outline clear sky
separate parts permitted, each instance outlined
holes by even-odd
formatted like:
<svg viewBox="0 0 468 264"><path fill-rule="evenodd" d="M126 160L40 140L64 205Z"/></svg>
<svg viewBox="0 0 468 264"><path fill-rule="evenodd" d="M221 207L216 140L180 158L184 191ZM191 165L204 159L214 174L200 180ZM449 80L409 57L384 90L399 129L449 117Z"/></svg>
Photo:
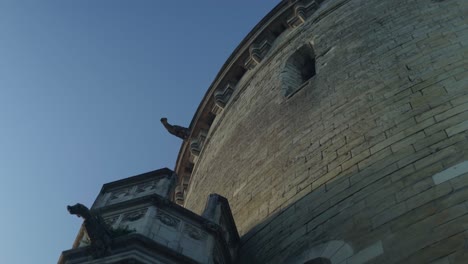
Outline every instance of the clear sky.
<svg viewBox="0 0 468 264"><path fill-rule="evenodd" d="M41 264L56 263L61 252L71 247L82 220L67 213L66 205L79 202L90 206L104 183L165 167L173 169L181 141L165 131L158 120L166 115L171 123L188 126L202 97L225 60L253 26L277 4L280 0L197 0L172 1L151 0L0 0L0 176L2 180L0 186L2 238L0 242L0 263L19 264Z"/></svg>

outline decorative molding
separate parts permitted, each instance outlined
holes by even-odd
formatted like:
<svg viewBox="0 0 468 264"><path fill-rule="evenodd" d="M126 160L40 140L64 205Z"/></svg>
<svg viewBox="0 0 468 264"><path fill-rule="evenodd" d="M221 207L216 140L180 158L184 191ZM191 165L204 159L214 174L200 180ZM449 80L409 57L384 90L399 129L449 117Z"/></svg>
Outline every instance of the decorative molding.
<svg viewBox="0 0 468 264"><path fill-rule="evenodd" d="M249 48L249 55L247 59L244 64L244 65L247 70L251 70L257 66L259 64L266 54L270 49L272 45L270 41L271 40L266 39L264 40L258 44L252 44Z"/></svg>
<svg viewBox="0 0 468 264"><path fill-rule="evenodd" d="M137 185L136 193L142 193L148 191L148 190L152 190L156 188L156 181L152 181L144 183Z"/></svg>
<svg viewBox="0 0 468 264"><path fill-rule="evenodd" d="M199 229L191 225L187 224L185 224L184 233L185 233L190 237L195 240L205 240L207 236L207 234Z"/></svg>
<svg viewBox="0 0 468 264"><path fill-rule="evenodd" d="M179 185L177 187L176 185L175 192L175 201L177 204L182 205L184 201L184 190L183 186Z"/></svg>
<svg viewBox="0 0 468 264"><path fill-rule="evenodd" d="M318 8L319 4L316 0L312 0L307 3L301 2L303 3L299 3L294 6L294 15L290 18L287 20L287 24L292 28L298 27L298 26L302 25L312 12Z"/></svg>
<svg viewBox="0 0 468 264"><path fill-rule="evenodd" d="M120 217L120 215L114 215L116 216L112 216L104 218L104 220L105 224L109 226L109 227L113 225L117 222Z"/></svg>
<svg viewBox="0 0 468 264"><path fill-rule="evenodd" d="M235 89L235 86L237 82L236 83L230 82L223 88L225 89L215 91L214 96L215 100L215 104L221 108L222 109L224 109L225 106L228 102Z"/></svg>
<svg viewBox="0 0 468 264"><path fill-rule="evenodd" d="M136 221L140 219L146 214L147 210L147 208L143 208L145 209L141 209L130 212L123 215L122 222L132 222Z"/></svg>
<svg viewBox="0 0 468 264"><path fill-rule="evenodd" d="M130 193L131 188L127 188L120 189L116 191L111 192L110 200L113 200L121 198L125 196L128 196Z"/></svg>
<svg viewBox="0 0 468 264"><path fill-rule="evenodd" d="M203 147L207 134L206 130L201 130L203 131L200 131L197 137L191 140L190 145L190 151L194 156L198 156L200 153Z"/></svg>
<svg viewBox="0 0 468 264"><path fill-rule="evenodd" d="M166 225L177 229L178 226L180 222L180 220L164 212L165 211L158 210L156 217L159 221Z"/></svg>

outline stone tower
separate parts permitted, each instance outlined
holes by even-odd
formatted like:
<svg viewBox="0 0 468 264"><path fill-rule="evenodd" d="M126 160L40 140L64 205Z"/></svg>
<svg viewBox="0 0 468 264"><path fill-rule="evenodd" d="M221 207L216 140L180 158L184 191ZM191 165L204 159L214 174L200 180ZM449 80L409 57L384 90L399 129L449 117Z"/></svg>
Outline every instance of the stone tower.
<svg viewBox="0 0 468 264"><path fill-rule="evenodd" d="M175 168L179 177L174 201L197 213L202 212L204 199L209 193L217 192L229 200L237 227L241 236L240 263L468 263L468 26L468 5L466 0L292 0L279 3L242 41L222 67L198 108L191 123L191 139L182 145Z"/></svg>
<svg viewBox="0 0 468 264"><path fill-rule="evenodd" d="M281 2L254 27L223 65L199 106L189 127L190 135L182 144L175 168L177 179L174 192L163 192L171 201L155 203L149 200L144 214L139 210L140 197L103 211L103 217L115 224L141 216L141 223L134 226L141 237L157 242L164 247L147 246L145 252L153 251L152 260L136 259L142 263L185 263L189 260L198 263L289 263L293 264L424 263L443 264L468 263L468 5L465 0L286 0ZM158 220L158 209L179 219L178 223L189 223L212 239L194 248L184 224L169 232L154 232L165 223ZM62 263L122 263L85 260L84 246L62 254ZM124 180L104 187L94 206L104 206L114 195L107 192L134 180ZM205 206L205 199L212 193L219 193L230 202L232 217L224 198L213 195ZM112 252L123 252L125 248L117 243ZM169 250L174 258L157 257ZM131 194L138 195L139 186L134 185ZM130 239L138 234L130 235L119 239Z"/></svg>

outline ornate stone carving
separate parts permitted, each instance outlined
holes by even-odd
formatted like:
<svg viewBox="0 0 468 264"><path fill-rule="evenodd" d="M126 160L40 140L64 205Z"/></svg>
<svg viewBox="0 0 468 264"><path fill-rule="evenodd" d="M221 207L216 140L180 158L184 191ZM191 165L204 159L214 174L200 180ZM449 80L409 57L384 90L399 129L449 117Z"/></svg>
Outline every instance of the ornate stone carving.
<svg viewBox="0 0 468 264"><path fill-rule="evenodd" d="M211 221L207 220L203 222L203 226L208 229L215 232L219 232L220 230L220 226L217 224Z"/></svg>
<svg viewBox="0 0 468 264"><path fill-rule="evenodd" d="M177 187L176 185L175 192L175 202L180 205L183 204L184 200L184 191L183 186L178 185Z"/></svg>
<svg viewBox="0 0 468 264"><path fill-rule="evenodd" d="M175 125L172 125L167 122L167 118L161 118L161 122L169 133L184 140L186 140L189 138L190 134L190 130L187 128Z"/></svg>
<svg viewBox="0 0 468 264"><path fill-rule="evenodd" d="M75 204L77 205L71 206L67 206L68 213L75 215L84 219L84 225L91 244L90 247L90 254L95 258L99 258L109 254L110 250L110 246L112 241L112 237L104 221L100 215L92 213L87 207L79 203Z"/></svg>
<svg viewBox="0 0 468 264"><path fill-rule="evenodd" d="M164 212L165 211L158 210L156 217L159 221L168 226L175 228L177 228L180 222L180 220Z"/></svg>
<svg viewBox="0 0 468 264"><path fill-rule="evenodd" d="M214 94L215 102L220 108L224 108L227 103L229 100L235 89L235 83L231 82L230 82L221 90L217 90Z"/></svg>
<svg viewBox="0 0 468 264"><path fill-rule="evenodd" d="M143 208L145 209L141 209L124 214L123 219L122 217L122 222L132 222L136 221L140 219L146 214L147 210L147 208Z"/></svg>
<svg viewBox="0 0 468 264"><path fill-rule="evenodd" d="M120 216L121 215L115 215L117 216L106 217L104 220L106 225L110 227L116 223Z"/></svg>
<svg viewBox="0 0 468 264"><path fill-rule="evenodd" d="M190 237L195 240L204 240L207 236L207 234L199 229L191 225L187 224L185 226L184 232Z"/></svg>
<svg viewBox="0 0 468 264"><path fill-rule="evenodd" d="M294 15L286 21L291 28L293 28L297 27L303 24L309 15L312 11L317 9L320 3L315 0L311 0L313 1L307 1L301 2L295 5L294 8Z"/></svg>
<svg viewBox="0 0 468 264"><path fill-rule="evenodd" d="M143 183L138 185L136 191L138 193L142 193L156 188L156 182L154 181L149 182Z"/></svg>
<svg viewBox="0 0 468 264"><path fill-rule="evenodd" d="M113 200L118 199L125 196L128 196L130 192L130 188L125 188L123 189L117 190L112 192L110 198L110 200Z"/></svg>
<svg viewBox="0 0 468 264"><path fill-rule="evenodd" d="M198 156L200 153L206 138L207 134L207 132L203 130L201 130L197 137L191 140L190 145L190 151L194 156Z"/></svg>
<svg viewBox="0 0 468 264"><path fill-rule="evenodd" d="M271 47L271 41L267 39L257 44L252 44L249 49L249 56L245 62L245 68L248 70L254 69L256 65L259 64L266 54Z"/></svg>

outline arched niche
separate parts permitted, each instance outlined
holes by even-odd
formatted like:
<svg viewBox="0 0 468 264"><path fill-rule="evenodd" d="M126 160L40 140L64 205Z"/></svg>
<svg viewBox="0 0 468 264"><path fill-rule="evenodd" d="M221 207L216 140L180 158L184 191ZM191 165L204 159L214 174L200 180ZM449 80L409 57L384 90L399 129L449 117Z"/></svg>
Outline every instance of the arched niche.
<svg viewBox="0 0 468 264"><path fill-rule="evenodd" d="M316 75L315 53L312 45L308 43L302 46L293 53L287 60L281 73L281 91L282 95L286 97L290 97L306 85L310 79Z"/></svg>

